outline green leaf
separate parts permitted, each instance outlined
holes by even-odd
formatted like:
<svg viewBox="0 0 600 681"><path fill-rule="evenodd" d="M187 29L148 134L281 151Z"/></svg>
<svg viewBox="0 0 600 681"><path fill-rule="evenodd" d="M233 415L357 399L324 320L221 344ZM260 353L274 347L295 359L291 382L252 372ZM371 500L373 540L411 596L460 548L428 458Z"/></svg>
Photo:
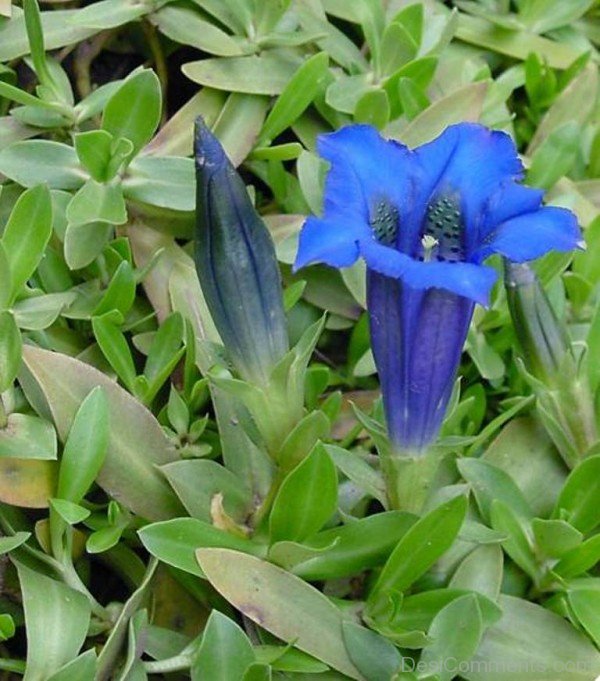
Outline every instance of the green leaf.
<svg viewBox="0 0 600 681"><path fill-rule="evenodd" d="M127 220L127 212L122 190L120 184L106 184L90 179L74 195L67 208L67 217L71 225L78 225L95 222L101 222L114 225L124 224Z"/></svg>
<svg viewBox="0 0 600 681"><path fill-rule="evenodd" d="M141 156L132 161L123 180L122 185L124 196L129 200L149 205L181 211L191 211L195 208L194 177L194 163L192 159L177 157L163 157Z"/></svg>
<svg viewBox="0 0 600 681"><path fill-rule="evenodd" d="M252 644L241 628L230 619L214 609L208 620L202 636L202 642L191 667L191 677L193 681L241 681L246 670L255 660Z"/></svg>
<svg viewBox="0 0 600 681"><path fill-rule="evenodd" d="M228 533L206 522L193 518L178 518L173 520L150 524L138 531L141 542L150 553L169 565L201 577L205 576L198 564L195 555L196 550L203 547L212 547L228 549L245 552L253 552L259 550L256 544Z"/></svg>
<svg viewBox="0 0 600 681"><path fill-rule="evenodd" d="M368 494L379 501L384 507L387 503L385 484L382 475L361 457L358 452L350 452L335 445L326 445L327 451L340 471L354 483Z"/></svg>
<svg viewBox="0 0 600 681"><path fill-rule="evenodd" d="M61 499L50 499L50 506L64 521L70 525L74 525L79 523L88 518L91 512L87 509L72 502Z"/></svg>
<svg viewBox="0 0 600 681"><path fill-rule="evenodd" d="M530 166L527 172L526 180L529 185L547 190L551 188L560 178L568 173L576 161L579 152L581 141L581 129L577 122L569 121L554 129L536 149L532 157Z"/></svg>
<svg viewBox="0 0 600 681"><path fill-rule="evenodd" d="M93 310L92 315L100 317L108 313L116 311L120 313L124 318L130 310L134 302L136 290L136 280L134 271L132 266L128 261L124 260L120 264L116 270L105 292L97 306Z"/></svg>
<svg viewBox="0 0 600 681"><path fill-rule="evenodd" d="M504 542L504 547L509 556L533 579L538 580L539 570L532 545L531 530L529 523L510 506L499 498L492 502L490 510L490 516L492 528L507 535L508 539Z"/></svg>
<svg viewBox="0 0 600 681"><path fill-rule="evenodd" d="M11 288L12 290L10 267L9 261L1 239L0 240L0 280L2 283L0 286L0 309L5 309L10 305L11 301Z"/></svg>
<svg viewBox="0 0 600 681"><path fill-rule="evenodd" d="M0 554L4 555L17 548L23 544L31 537L31 533L27 532L17 532L11 536L0 537Z"/></svg>
<svg viewBox="0 0 600 681"><path fill-rule="evenodd" d="M337 505L337 475L335 467L323 445L317 444L306 458L302 461L286 476L276 496L270 516L270 535L272 543L283 540L302 540L317 532L333 514Z"/></svg>
<svg viewBox="0 0 600 681"><path fill-rule="evenodd" d="M466 514L468 504L466 497L461 495L434 509L415 523L402 538L384 566L370 598L371 603L381 595L404 591L417 579L422 575L450 548L458 534Z"/></svg>
<svg viewBox="0 0 600 681"><path fill-rule="evenodd" d="M584 535L564 520L548 520L536 518L532 522L532 527L536 544L539 549L547 556L554 558L559 558L572 549L581 544Z"/></svg>
<svg viewBox="0 0 600 681"><path fill-rule="evenodd" d="M86 551L91 554L96 554L105 552L116 546L119 542L125 528L121 525L104 527L90 534L86 542Z"/></svg>
<svg viewBox="0 0 600 681"><path fill-rule="evenodd" d="M76 657L86 637L90 620L91 605L84 595L63 584L30 569L22 564L16 562L23 598L27 635L27 665L24 681L36 681L48 678L64 665Z"/></svg>
<svg viewBox="0 0 600 681"><path fill-rule="evenodd" d="M389 121L390 115L390 107L388 98L385 90L371 90L364 93L358 100L354 109L354 118L357 123L363 123L371 125L379 129L383 129Z"/></svg>
<svg viewBox="0 0 600 681"><path fill-rule="evenodd" d="M552 68L565 69L588 48L578 49L567 43L550 40L526 31L509 30L495 26L491 23L478 17L469 16L463 13L458 13L458 27L456 33L456 37L463 41L518 59L526 59L532 52L536 52L546 60Z"/></svg>
<svg viewBox="0 0 600 681"><path fill-rule="evenodd" d="M249 666L246 671L243 677L243 681L271 681L272 677L271 666L256 663Z"/></svg>
<svg viewBox="0 0 600 681"><path fill-rule="evenodd" d="M173 370L173 359L181 357L182 345L184 333L184 324L182 316L176 312L169 316L160 326L154 337L144 368L144 373L150 384L157 383L160 388L169 374L165 375L165 368Z"/></svg>
<svg viewBox="0 0 600 681"><path fill-rule="evenodd" d="M570 524L584 534L591 532L600 524L600 507L598 503L600 496L600 454L588 458L581 462L570 474L558 498L553 516L566 518Z"/></svg>
<svg viewBox="0 0 600 681"><path fill-rule="evenodd" d="M451 681L455 676L457 671L472 658L478 648L483 632L483 625L481 612L475 595L466 595L453 601L440 610L434 619L428 632L432 642L425 647L420 658L420 662L428 672L435 673L440 681Z"/></svg>
<svg viewBox="0 0 600 681"><path fill-rule="evenodd" d="M600 646L600 591L593 589L576 589L568 591L568 597L569 603L576 617L594 641L596 646Z"/></svg>
<svg viewBox="0 0 600 681"><path fill-rule="evenodd" d="M329 59L326 53L321 52L306 60L298 69L274 104L261 130L260 140L265 143L275 138L293 124L311 103L323 87L329 77Z"/></svg>
<svg viewBox="0 0 600 681"><path fill-rule="evenodd" d="M53 50L85 39L96 31L90 29L78 27L68 24L78 10L45 11L41 15L45 46L47 50ZM8 21L0 21L0 61L7 61L30 54L30 48L25 28L24 14L17 15L15 10L15 15Z"/></svg>
<svg viewBox="0 0 600 681"><path fill-rule="evenodd" d="M19 370L21 363L22 341L20 332L12 313L6 310L0 312L0 393L8 389L12 384Z"/></svg>
<svg viewBox="0 0 600 681"><path fill-rule="evenodd" d="M73 660L65 665L57 672L50 677L47 681L88 681L93 678L95 678L97 657L94 649L90 649L83 653Z"/></svg>
<svg viewBox="0 0 600 681"><path fill-rule="evenodd" d="M127 78L119 89L112 95L105 108L102 121L102 129L110 133L115 139L124 138L130 141L133 145L133 156L151 139L157 128L160 120L162 105L160 82L154 70L139 70Z"/></svg>
<svg viewBox="0 0 600 681"><path fill-rule="evenodd" d="M2 243L10 266L12 298L17 294L29 279L37 267L42 257L52 231L52 207L48 187L40 186L28 190L21 195L15 204L5 228L2 238Z"/></svg>
<svg viewBox="0 0 600 681"><path fill-rule="evenodd" d="M15 623L13 619L10 615L6 614L0 614L0 641L4 641L9 639L13 637L16 632L16 628Z"/></svg>
<svg viewBox="0 0 600 681"><path fill-rule="evenodd" d="M503 614L499 622L487 630L481 644L471 662L460 675L469 681L510 681L542 678L548 681L589 681L600 673L600 655L588 638L561 617L536 604L502 594L499 601Z"/></svg>
<svg viewBox="0 0 600 681"><path fill-rule="evenodd" d="M160 469L166 477L190 515L203 521L210 522L211 518L210 508L212 499L218 494L222 494L224 509L235 521L243 522L247 517L252 504L249 492L243 485L242 481L229 470L217 462L208 460L183 460L170 463Z"/></svg>
<svg viewBox="0 0 600 681"><path fill-rule="evenodd" d="M485 450L482 459L507 473L520 489L535 515L546 518L550 514L566 478L567 471L552 442L541 425L536 419L528 417L512 418Z"/></svg>
<svg viewBox="0 0 600 681"><path fill-rule="evenodd" d="M494 601L498 598L502 584L503 568L503 554L501 548L496 544L487 544L478 547L465 557L455 572L449 584L449 588L460 589L478 592Z"/></svg>
<svg viewBox="0 0 600 681"><path fill-rule="evenodd" d="M203 19L197 12L185 7L175 6L166 6L153 14L152 21L163 34L181 44L189 45L207 53L222 57L235 57L244 55L244 45L242 41L231 36L213 24Z"/></svg>
<svg viewBox="0 0 600 681"><path fill-rule="evenodd" d="M55 82L49 69L45 51L44 38L39 7L36 0L24 0L23 5L25 24L29 43L31 51L31 57L33 64L33 68L41 84L50 90L54 90Z"/></svg>
<svg viewBox="0 0 600 681"><path fill-rule="evenodd" d="M65 440L79 408L92 389L101 386L105 392L109 407L109 442L105 462L97 478L97 483L124 506L140 516L153 520L159 520L180 515L183 511L181 505L156 467L176 458L174 448L151 413L112 380L89 365L66 356L32 347L24 347L24 356L27 372L23 372L20 380L28 396L34 391L39 395L40 408L51 414L60 437Z"/></svg>
<svg viewBox="0 0 600 681"><path fill-rule="evenodd" d="M328 436L330 429L330 422L323 412L319 411L314 411L305 416L293 429L284 442L278 454L278 460L283 471L289 471L304 459L309 453L320 439L324 439Z"/></svg>
<svg viewBox="0 0 600 681"><path fill-rule="evenodd" d="M349 577L382 564L416 520L414 515L397 511L391 511L376 514L336 527L322 531L311 537L302 544L285 541L274 544L269 551L269 559L306 580L322 580Z"/></svg>
<svg viewBox="0 0 600 681"><path fill-rule="evenodd" d="M128 23L140 18L151 10L143 4L138 4L129 0L102 0L78 10L74 15L70 22L74 25L99 30L114 28Z"/></svg>
<svg viewBox="0 0 600 681"><path fill-rule="evenodd" d="M415 58L418 50L418 46L414 39L405 26L400 23L392 22L385 29L382 37L381 50L381 72L386 75L390 75Z"/></svg>
<svg viewBox="0 0 600 681"><path fill-rule="evenodd" d="M413 147L427 142L438 136L448 125L465 121L477 121L481 114L488 87L488 82L482 81L467 85L438 100L415 118L410 123L399 135L402 141L409 146Z"/></svg>
<svg viewBox="0 0 600 681"><path fill-rule="evenodd" d="M104 390L100 387L95 387L86 397L78 408L71 425L62 455L57 490L57 497L61 499L75 503L79 503L91 486L102 467L105 460L109 438L109 413L107 400Z"/></svg>
<svg viewBox="0 0 600 681"><path fill-rule="evenodd" d="M28 298L23 298L15 303L12 308L18 325L21 329L38 331L46 329L52 325L66 308L77 299L77 294L73 290L62 293L52 293L45 295L34 295ZM43 268L47 261L52 257L47 250L38 266ZM38 268L38 273L42 276Z"/></svg>
<svg viewBox="0 0 600 681"><path fill-rule="evenodd" d="M403 77L398 79L398 97L404 114L408 120L412 120L429 106L429 100L423 89L418 86L414 81L408 78Z"/></svg>
<svg viewBox="0 0 600 681"><path fill-rule="evenodd" d="M96 339L104 355L112 367L128 389L133 393L135 389L136 373L135 367L129 346L123 334L111 320L111 315L107 315L102 317L94 317L92 320L92 325Z"/></svg>
<svg viewBox="0 0 600 681"><path fill-rule="evenodd" d="M68 225L65 234L64 248L65 260L69 268L73 270L80 269L88 265L100 255L113 233L113 225L105 223L98 222L81 225Z"/></svg>
<svg viewBox="0 0 600 681"><path fill-rule="evenodd" d="M114 140L113 136L105 130L92 130L74 134L74 145L79 159L82 164L90 174L92 178L98 182L102 182L112 178L108 178L108 170L111 159Z"/></svg>
<svg viewBox="0 0 600 681"><path fill-rule="evenodd" d="M19 184L26 187L33 187L39 184L47 184L50 189L78 189L87 179L85 172L80 168L75 150L68 145L48 140L27 140L14 143L0 151L0 172Z"/></svg>
<svg viewBox="0 0 600 681"><path fill-rule="evenodd" d="M57 442L56 433L52 425L39 417L20 413L10 413L7 418L7 424L5 428L0 429L0 457L10 457L26 459L53 460L57 459Z"/></svg>
<svg viewBox="0 0 600 681"><path fill-rule="evenodd" d="M232 92L267 95L279 95L284 91L298 66L298 62L280 53L272 54L268 51L260 56L237 57L214 59L205 59L184 64L182 68L183 73L191 80L201 85Z"/></svg>
<svg viewBox="0 0 600 681"><path fill-rule="evenodd" d="M401 667L402 658L396 647L382 636L353 622L348 621L343 623L343 635L347 651L356 666L364 676L367 681L389 681Z"/></svg>
<svg viewBox="0 0 600 681"><path fill-rule="evenodd" d="M533 155L537 149L551 133L565 123L576 122L583 127L588 121L593 111L593 102L597 94L599 85L597 69L589 65L581 71L562 91L548 110L538 127L527 149L527 155ZM551 42L557 48L567 46L563 43ZM528 52L537 51L533 47L529 47ZM549 58L548 63L552 65Z"/></svg>
<svg viewBox="0 0 600 681"><path fill-rule="evenodd" d="M310 654L351 678L359 680L363 678L349 657L343 641L342 626L344 619L340 610L323 594L300 579L275 566L249 555L225 549L202 549L197 552L197 558L207 578L219 593L246 616L279 638Z"/></svg>
<svg viewBox="0 0 600 681"><path fill-rule="evenodd" d="M571 578L581 575L594 567L600 560L600 535L595 535L564 554L559 562L554 566L553 571L563 578Z"/></svg>
<svg viewBox="0 0 600 681"><path fill-rule="evenodd" d="M527 502L519 489L509 475L499 468L481 459L469 458L463 458L458 461L458 467L461 474L471 486L480 511L485 520L489 520L492 501L500 499L514 510L520 516L524 518L530 518L532 513Z"/></svg>

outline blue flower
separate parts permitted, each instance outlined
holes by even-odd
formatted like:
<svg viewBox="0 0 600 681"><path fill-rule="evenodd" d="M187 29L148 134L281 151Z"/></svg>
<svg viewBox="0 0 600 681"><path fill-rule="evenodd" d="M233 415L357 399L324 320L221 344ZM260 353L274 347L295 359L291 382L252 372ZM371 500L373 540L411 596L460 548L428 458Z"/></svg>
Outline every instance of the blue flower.
<svg viewBox="0 0 600 681"><path fill-rule="evenodd" d="M437 139L413 150L397 142L385 140L371 126L355 125L319 138L318 147L321 156L331 163L326 182L323 217L308 217L301 234L295 269L317 262L336 267L348 267L361 256L367 264L367 285L372 345L381 383L390 440L396 450L421 452L435 439L445 412L475 303L487 304L497 273L482 262L496 252L518 263L534 259L551 250L570 251L582 243L576 217L566 209L542 206L543 192L518 184L524 173L513 142L507 134L466 122L447 128Z"/></svg>

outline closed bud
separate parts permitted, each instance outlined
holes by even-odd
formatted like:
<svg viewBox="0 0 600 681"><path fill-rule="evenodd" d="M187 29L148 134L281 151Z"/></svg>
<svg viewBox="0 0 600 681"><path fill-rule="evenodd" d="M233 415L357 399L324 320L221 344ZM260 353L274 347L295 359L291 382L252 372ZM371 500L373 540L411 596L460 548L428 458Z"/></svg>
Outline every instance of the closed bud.
<svg viewBox="0 0 600 681"><path fill-rule="evenodd" d="M267 382L272 369L288 350L288 340L279 269L272 240L266 227L253 206L244 183L226 155L219 142L206 126L202 119L197 118L195 134L195 152L197 188L195 261L200 284L215 325L234 365L242 377L255 383L263 384Z"/></svg>
<svg viewBox="0 0 600 681"><path fill-rule="evenodd" d="M514 264L505 259L505 280L509 309L527 373L527 377L537 397L537 411L542 423L568 466L573 469L585 456L590 454L598 441L598 434L593 400L587 377L581 373L574 357L565 325L558 319L534 271L527 264Z"/></svg>
<svg viewBox="0 0 600 681"><path fill-rule="evenodd" d="M565 367L566 360L571 356L570 343L564 326L558 319L534 271L525 263L516 264L505 259L505 282L508 304L515 332L526 369L534 377L546 384L553 384Z"/></svg>

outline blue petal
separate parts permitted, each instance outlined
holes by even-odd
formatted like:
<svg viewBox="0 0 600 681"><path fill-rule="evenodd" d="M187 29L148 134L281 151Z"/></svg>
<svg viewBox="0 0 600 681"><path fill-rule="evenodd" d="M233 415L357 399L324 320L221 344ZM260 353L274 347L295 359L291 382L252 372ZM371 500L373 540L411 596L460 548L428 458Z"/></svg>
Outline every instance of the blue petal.
<svg viewBox="0 0 600 681"><path fill-rule="evenodd" d="M413 152L397 142L383 139L374 127L363 125L352 125L333 133L320 136L318 140L318 150L322 157L330 162L331 166L325 183L324 212L327 217L352 215L356 219L361 218L368 223L373 203L382 197L394 206L403 217L412 205L415 182L414 175L419 172L419 166L414 161ZM401 225L401 230L410 228L410 221L406 220Z"/></svg>
<svg viewBox="0 0 600 681"><path fill-rule="evenodd" d="M341 226L338 221L309 217L304 224L299 239L299 246L293 269L296 271L301 268L314 263L323 263L335 267L347 267L353 264L359 256L357 241L369 227L348 221Z"/></svg>
<svg viewBox="0 0 600 681"><path fill-rule="evenodd" d="M418 148L415 152L422 166L427 172L428 182L425 189L430 195L426 202L436 195L448 195L455 196L460 200L461 216L466 229L466 241L467 251L471 250L479 237L480 217L484 212L489 197L508 181L520 179L524 171L513 141L507 133L491 130L478 124L470 123L461 123L447 128L440 136L431 142Z"/></svg>
<svg viewBox="0 0 600 681"><path fill-rule="evenodd" d="M499 253L515 262L522 262L537 258L552 250L563 251L570 251L583 246L582 238L575 215L566 209L555 207L544 207L537 211L522 214L506 221L496 228L487 238L478 255L481 259L492 253Z"/></svg>
<svg viewBox="0 0 600 681"><path fill-rule="evenodd" d="M492 194L487 203L485 211L482 238L501 223L521 214L537 211L541 207L544 191L510 181L501 186L498 191Z"/></svg>
<svg viewBox="0 0 600 681"><path fill-rule="evenodd" d="M423 290L433 288L442 289L470 299L483 305L488 305L490 293L497 277L496 271L488 267L470 263L419 262L391 248L382 245L371 239L360 240L360 251L368 267L381 274L401 280L413 289Z"/></svg>

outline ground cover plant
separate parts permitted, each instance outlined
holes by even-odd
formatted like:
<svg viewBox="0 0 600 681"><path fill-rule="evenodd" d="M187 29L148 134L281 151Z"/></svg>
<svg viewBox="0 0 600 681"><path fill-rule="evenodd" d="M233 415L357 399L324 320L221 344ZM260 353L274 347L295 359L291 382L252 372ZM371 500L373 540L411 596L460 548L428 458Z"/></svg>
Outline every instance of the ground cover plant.
<svg viewBox="0 0 600 681"><path fill-rule="evenodd" d="M40 681L191 679L195 681L331 680L398 681L593 681L600 676L600 411L600 121L598 107L599 4L594 0L69 0L0 2L0 677Z"/></svg>

